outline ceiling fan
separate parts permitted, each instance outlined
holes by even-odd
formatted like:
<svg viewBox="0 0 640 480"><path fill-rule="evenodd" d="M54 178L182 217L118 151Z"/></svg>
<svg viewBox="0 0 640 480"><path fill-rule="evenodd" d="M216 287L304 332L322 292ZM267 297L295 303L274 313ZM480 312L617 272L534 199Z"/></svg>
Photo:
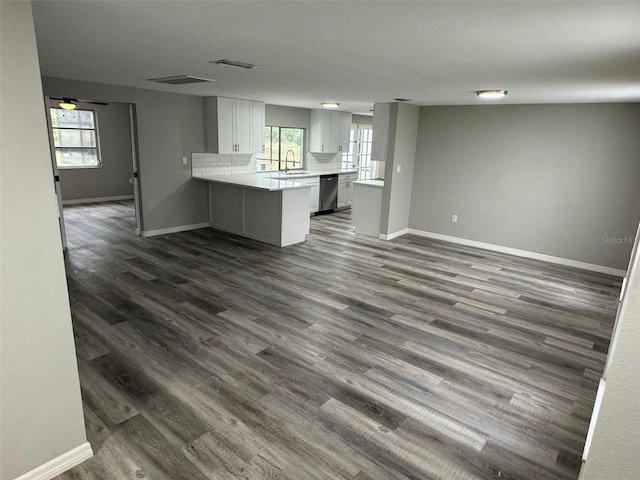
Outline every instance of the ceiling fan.
<svg viewBox="0 0 640 480"><path fill-rule="evenodd" d="M78 103L86 103L105 106L109 104L108 103L90 100L88 99L78 99L66 97L48 97L53 100L59 101L60 108L67 110L71 110L75 109Z"/></svg>

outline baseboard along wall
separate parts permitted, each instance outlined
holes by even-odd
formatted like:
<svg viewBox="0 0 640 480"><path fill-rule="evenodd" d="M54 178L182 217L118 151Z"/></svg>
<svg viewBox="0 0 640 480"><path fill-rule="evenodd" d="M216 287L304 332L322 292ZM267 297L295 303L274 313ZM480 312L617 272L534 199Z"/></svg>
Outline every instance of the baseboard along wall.
<svg viewBox="0 0 640 480"><path fill-rule="evenodd" d="M93 456L93 451L89 442L85 443L61 455L38 467L22 475L14 480L49 480L72 468Z"/></svg>
<svg viewBox="0 0 640 480"><path fill-rule="evenodd" d="M96 203L113 201L130 200L134 199L134 195L120 195L122 196L99 197L91 198L77 199L63 200L62 203L64 205L69 205L91 203Z"/></svg>
<svg viewBox="0 0 640 480"><path fill-rule="evenodd" d="M210 227L209 221L202 223L187 225L178 226L161 229L151 230L144 230L140 232L143 237L151 237L161 235L181 232Z"/></svg>
<svg viewBox="0 0 640 480"><path fill-rule="evenodd" d="M420 236L483 249L496 252L503 253L520 257L545 261L556 264L578 268L619 277L625 277L627 271L610 267L572 260L559 257L492 244L457 237L409 228L389 235L384 235L380 234L379 238L383 240L389 240L408 233Z"/></svg>

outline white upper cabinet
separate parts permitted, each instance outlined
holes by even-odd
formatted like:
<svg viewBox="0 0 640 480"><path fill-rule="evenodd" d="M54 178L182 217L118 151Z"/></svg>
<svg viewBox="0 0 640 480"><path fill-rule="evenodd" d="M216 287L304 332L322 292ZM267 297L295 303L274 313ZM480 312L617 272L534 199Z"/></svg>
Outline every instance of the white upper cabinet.
<svg viewBox="0 0 640 480"><path fill-rule="evenodd" d="M249 154L262 152L264 125L264 103L255 101L222 97L207 97L205 103L207 153L228 154Z"/></svg>
<svg viewBox="0 0 640 480"><path fill-rule="evenodd" d="M248 154L253 153L252 138L251 139L252 127L252 102L248 100L235 99L235 107L233 120L235 129L235 135L236 153L243 154Z"/></svg>
<svg viewBox="0 0 640 480"><path fill-rule="evenodd" d="M309 151L313 152L330 153L340 153L344 151L348 151L352 114L347 112L343 112L316 109L311 110Z"/></svg>
<svg viewBox="0 0 640 480"><path fill-rule="evenodd" d="M206 120L207 130L207 148L209 153L235 153L235 130L234 121L235 99L222 97L218 97L213 99L215 106L211 120L209 117L210 113L208 107ZM207 97L207 101L212 100Z"/></svg>

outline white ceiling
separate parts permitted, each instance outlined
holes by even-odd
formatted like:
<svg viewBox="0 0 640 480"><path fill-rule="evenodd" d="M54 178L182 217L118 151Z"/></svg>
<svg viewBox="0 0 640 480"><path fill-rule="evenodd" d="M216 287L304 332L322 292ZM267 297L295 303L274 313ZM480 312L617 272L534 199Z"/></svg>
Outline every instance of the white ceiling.
<svg viewBox="0 0 640 480"><path fill-rule="evenodd" d="M640 2L582 1L558 2L514 2L292 1L129 1L33 1L33 9L42 75L203 96L219 95L260 100L267 103L318 109L322 101L339 101L342 110L368 113L373 104L404 96L417 105L464 105L484 102L474 95L476 89L504 88L510 92L504 103L640 102ZM154 84L145 79L184 74L217 79L216 83L176 86ZM247 70L208 63L223 57L258 64L262 68Z"/></svg>

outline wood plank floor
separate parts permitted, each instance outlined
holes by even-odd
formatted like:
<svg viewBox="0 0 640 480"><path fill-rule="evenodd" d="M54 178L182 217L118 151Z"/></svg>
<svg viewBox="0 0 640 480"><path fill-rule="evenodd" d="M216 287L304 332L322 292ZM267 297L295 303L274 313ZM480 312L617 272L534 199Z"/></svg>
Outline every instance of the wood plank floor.
<svg viewBox="0 0 640 480"><path fill-rule="evenodd" d="M389 242L354 235L349 229L349 211L313 218L307 243L281 249L207 229L146 239L134 235L133 208L129 201L65 208L69 245L66 262L87 433L96 456L58 478L63 479L348 479L352 480L403 479L576 479L588 423L613 324L620 286L617 278L407 235Z"/></svg>

